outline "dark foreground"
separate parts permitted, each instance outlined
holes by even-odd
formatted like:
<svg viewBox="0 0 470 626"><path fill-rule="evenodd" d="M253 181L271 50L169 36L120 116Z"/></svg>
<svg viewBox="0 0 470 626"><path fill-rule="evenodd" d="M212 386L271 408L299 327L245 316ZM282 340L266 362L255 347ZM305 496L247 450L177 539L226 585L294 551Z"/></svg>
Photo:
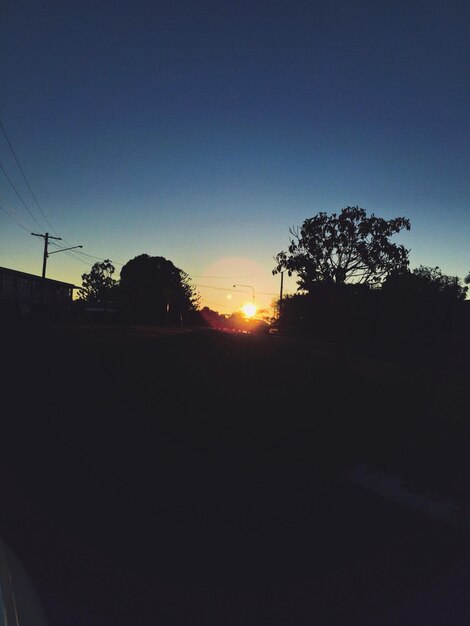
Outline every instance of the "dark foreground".
<svg viewBox="0 0 470 626"><path fill-rule="evenodd" d="M467 548L466 534L354 487L342 479L342 471L362 461L405 475L416 482L464 498L467 492L467 442L462 400L426 380L408 385L360 378L339 367L326 367L314 356L273 338L200 331L161 336L156 330L21 327L3 330L2 359L7 370L3 382L0 534L24 564L38 590L51 626L192 625L361 625L385 623L389 612L423 594L458 564ZM469 623L454 604L439 624Z"/></svg>

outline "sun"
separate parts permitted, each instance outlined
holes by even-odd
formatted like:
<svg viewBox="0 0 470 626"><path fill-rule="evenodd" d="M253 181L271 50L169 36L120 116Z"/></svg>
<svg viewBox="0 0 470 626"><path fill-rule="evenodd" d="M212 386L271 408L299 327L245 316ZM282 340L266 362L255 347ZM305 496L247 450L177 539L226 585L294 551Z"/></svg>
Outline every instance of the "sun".
<svg viewBox="0 0 470 626"><path fill-rule="evenodd" d="M242 312L244 313L245 317L250 318L254 317L257 311L257 308L255 304L251 303L245 303L241 308Z"/></svg>

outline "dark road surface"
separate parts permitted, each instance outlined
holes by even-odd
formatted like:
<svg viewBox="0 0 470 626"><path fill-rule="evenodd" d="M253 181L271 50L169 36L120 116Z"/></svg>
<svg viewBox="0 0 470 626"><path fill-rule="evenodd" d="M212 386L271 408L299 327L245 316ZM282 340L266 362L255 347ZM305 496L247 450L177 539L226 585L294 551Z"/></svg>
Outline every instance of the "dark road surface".
<svg viewBox="0 0 470 626"><path fill-rule="evenodd" d="M3 398L7 400L2 422L0 535L20 558L35 583L51 626L192 625L343 625L379 624L402 603L420 596L458 563L467 548L464 534L349 485L341 479L341 471L378 453L391 426L378 427L381 411L387 419L400 405L400 424L424 409L421 396L408 395L399 403L392 388L377 386L338 370L325 368L310 355L264 338L204 331L163 336L154 330L20 327L7 332L2 339L5 370Z"/></svg>

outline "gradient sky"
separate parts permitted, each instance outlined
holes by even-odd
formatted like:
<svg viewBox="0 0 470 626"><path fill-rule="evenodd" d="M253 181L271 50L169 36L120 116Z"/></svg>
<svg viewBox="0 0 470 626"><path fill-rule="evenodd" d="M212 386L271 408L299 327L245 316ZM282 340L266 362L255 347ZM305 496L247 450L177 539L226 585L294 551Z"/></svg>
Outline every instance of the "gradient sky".
<svg viewBox="0 0 470 626"><path fill-rule="evenodd" d="M470 6L468 2L286 1L96 1L3 0L0 18L0 118L49 225L45 221L21 176L4 137L0 134L0 161L38 223L32 218L0 171L0 203L26 230L0 210L0 265L40 275L43 242L27 232L54 232L89 254L123 264L141 252L166 257L195 278L205 304L227 313L252 296L249 288L229 291L235 283L253 286L259 306L268 306L279 289L279 276L272 277L273 256L289 244L289 228L320 211L332 212L353 204L387 218L406 215L413 228L395 240L411 249L411 266L438 265L444 273L463 277L470 269L470 127ZM62 253L50 257L47 276L81 285L81 275L95 260ZM294 279L285 286L293 291Z"/></svg>

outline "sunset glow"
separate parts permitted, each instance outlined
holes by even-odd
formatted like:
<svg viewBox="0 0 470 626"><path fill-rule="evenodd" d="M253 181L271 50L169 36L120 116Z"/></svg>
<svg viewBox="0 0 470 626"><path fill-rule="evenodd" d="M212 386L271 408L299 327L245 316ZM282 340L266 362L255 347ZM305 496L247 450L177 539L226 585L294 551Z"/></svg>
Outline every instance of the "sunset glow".
<svg viewBox="0 0 470 626"><path fill-rule="evenodd" d="M257 309L256 305L252 303L245 303L241 308L242 312L244 313L245 317L250 318L254 317L256 315Z"/></svg>

